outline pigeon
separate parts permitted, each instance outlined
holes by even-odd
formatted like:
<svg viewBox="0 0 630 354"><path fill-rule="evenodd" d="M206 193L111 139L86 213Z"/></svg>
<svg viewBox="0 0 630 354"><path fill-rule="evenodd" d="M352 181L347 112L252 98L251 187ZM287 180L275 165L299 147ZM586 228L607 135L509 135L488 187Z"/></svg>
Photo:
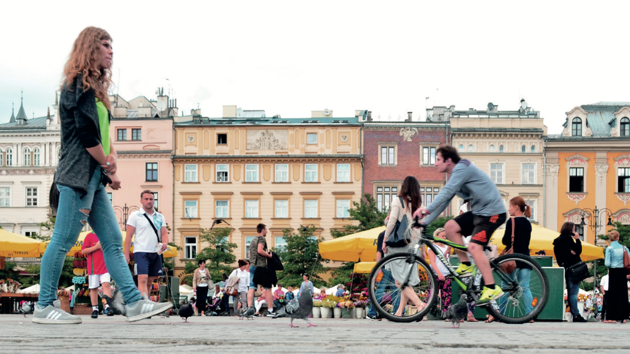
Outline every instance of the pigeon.
<svg viewBox="0 0 630 354"><path fill-rule="evenodd" d="M126 314L125 302L121 292L117 289L115 289L112 294L112 298L104 294L102 296L106 301L110 308L111 308L117 313L124 315Z"/></svg>
<svg viewBox="0 0 630 354"><path fill-rule="evenodd" d="M24 316L26 319L26 314L31 312L32 310L31 306L27 303L25 303L20 309L20 311Z"/></svg>
<svg viewBox="0 0 630 354"><path fill-rule="evenodd" d="M188 303L189 304L182 305L179 310L179 315L184 321L184 323L189 323L187 320L187 318L193 316L194 314L194 310L192 306L192 304Z"/></svg>
<svg viewBox="0 0 630 354"><path fill-rule="evenodd" d="M252 307L245 309L241 309L237 310L236 314L239 316L239 320L241 320L244 318L250 319L254 320L253 319L255 312L256 312L254 307Z"/></svg>
<svg viewBox="0 0 630 354"><path fill-rule="evenodd" d="M457 303L451 306L447 311L445 317L453 323L453 328L456 328L455 323L459 329L460 322L466 318L468 314L468 307L466 299L467 299L466 295L462 295Z"/></svg>
<svg viewBox="0 0 630 354"><path fill-rule="evenodd" d="M290 328L296 328L300 326L293 326L293 319L303 319L308 323L308 327L316 327L308 320L308 316L312 313L313 305L313 301L312 296L308 287L306 287L302 293L299 298L295 298L290 301L286 306L277 311L276 315L272 318L288 317L287 316L291 318Z"/></svg>

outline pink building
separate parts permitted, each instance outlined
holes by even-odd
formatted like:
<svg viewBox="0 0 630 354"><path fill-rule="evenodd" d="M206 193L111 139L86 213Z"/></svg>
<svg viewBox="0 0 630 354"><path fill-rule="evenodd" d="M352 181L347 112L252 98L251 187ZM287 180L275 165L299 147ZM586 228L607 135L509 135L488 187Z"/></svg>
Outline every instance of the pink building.
<svg viewBox="0 0 630 354"><path fill-rule="evenodd" d="M173 116L177 116L177 109L174 100L170 100L160 92L157 101L141 96L129 101L124 100L121 96L110 96L113 118L110 124L110 137L118 154L118 174L121 179L121 189L115 191L107 188L112 203L122 230L126 224L126 219L130 213L141 208L140 195L143 190L151 190L154 194L156 209L165 216L169 229L173 226L173 169L171 159L173 140ZM169 230L169 237L172 242L172 232Z"/></svg>

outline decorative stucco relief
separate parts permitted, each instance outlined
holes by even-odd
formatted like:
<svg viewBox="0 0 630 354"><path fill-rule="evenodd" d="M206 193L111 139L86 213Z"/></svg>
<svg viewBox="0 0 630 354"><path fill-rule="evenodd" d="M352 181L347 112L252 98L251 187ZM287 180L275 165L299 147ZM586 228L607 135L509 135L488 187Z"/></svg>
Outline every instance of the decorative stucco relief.
<svg viewBox="0 0 630 354"><path fill-rule="evenodd" d="M247 150L287 150L288 148L287 139L288 141L288 135L286 130L247 130Z"/></svg>
<svg viewBox="0 0 630 354"><path fill-rule="evenodd" d="M411 142L413 137L413 136L418 134L418 129L416 128L407 127L405 128L401 128L400 131L399 135L402 136L403 136L404 141L406 141Z"/></svg>

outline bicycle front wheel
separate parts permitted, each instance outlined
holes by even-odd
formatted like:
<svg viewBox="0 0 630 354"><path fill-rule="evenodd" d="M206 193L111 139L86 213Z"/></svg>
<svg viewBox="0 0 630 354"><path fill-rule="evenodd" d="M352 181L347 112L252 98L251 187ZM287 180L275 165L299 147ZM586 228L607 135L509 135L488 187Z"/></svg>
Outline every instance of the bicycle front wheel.
<svg viewBox="0 0 630 354"><path fill-rule="evenodd" d="M507 254L499 257L492 261L492 271L496 286L500 286L504 293L502 297L490 303L487 307L488 312L497 319L506 323L524 323L534 319L544 308L548 299L549 293L549 284L548 279L541 266L529 256L521 254ZM507 273L501 269L501 265L515 260L517 268L511 273Z"/></svg>
<svg viewBox="0 0 630 354"><path fill-rule="evenodd" d="M382 317L395 322L409 322L420 321L435 304L437 297L437 286L436 279L432 270L423 259L416 255L407 253L399 253L386 256L378 262L372 271L368 283L368 290L371 303ZM401 290L401 284L409 283L405 290Z"/></svg>

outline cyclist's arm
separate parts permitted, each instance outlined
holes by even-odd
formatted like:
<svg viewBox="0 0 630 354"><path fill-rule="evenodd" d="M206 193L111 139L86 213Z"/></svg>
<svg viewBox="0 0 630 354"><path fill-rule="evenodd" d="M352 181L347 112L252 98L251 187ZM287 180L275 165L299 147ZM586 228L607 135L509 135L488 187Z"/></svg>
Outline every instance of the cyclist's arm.
<svg viewBox="0 0 630 354"><path fill-rule="evenodd" d="M448 205L457 192L466 181L468 177L468 174L464 166L460 167L458 163L445 186L441 190L427 209L429 211L429 215L424 219L424 224L428 225L441 214L441 213Z"/></svg>

